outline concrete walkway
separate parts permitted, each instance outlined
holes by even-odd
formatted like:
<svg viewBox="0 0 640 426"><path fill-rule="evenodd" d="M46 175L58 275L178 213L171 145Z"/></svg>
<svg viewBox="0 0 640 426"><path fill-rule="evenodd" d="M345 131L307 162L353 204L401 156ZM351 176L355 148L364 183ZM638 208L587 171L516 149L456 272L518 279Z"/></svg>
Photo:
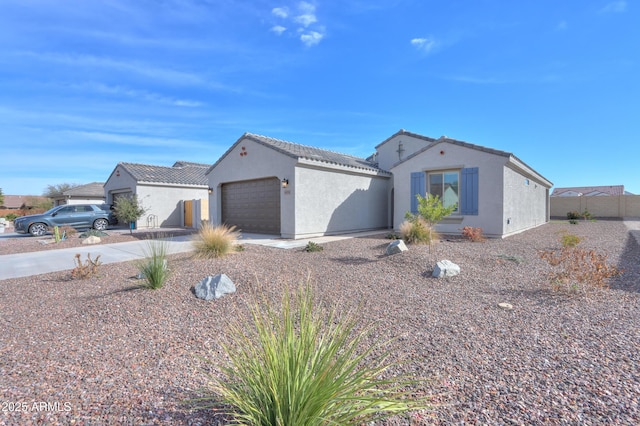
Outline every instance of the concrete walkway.
<svg viewBox="0 0 640 426"><path fill-rule="evenodd" d="M626 226L629 231L630 234L635 237L638 244L640 245L640 217L626 217L623 219Z"/></svg>
<svg viewBox="0 0 640 426"><path fill-rule="evenodd" d="M82 262L86 261L88 253L93 260L100 254L100 261L104 264L122 262L145 258L149 248L149 240L145 240L118 243L90 245L81 247L4 255L0 256L0 280L36 275L67 270L72 270L75 266L74 261L75 255L80 253ZM328 236L297 240L275 239L273 235L243 234L237 242L241 244L252 244L284 249L303 248L310 241L320 244L328 242L357 237L379 234L385 231L376 231L332 236ZM173 254L191 251L193 235L176 236L163 239L167 244L167 254ZM34 238L27 236L22 236L26 238ZM4 234L5 238L10 236Z"/></svg>

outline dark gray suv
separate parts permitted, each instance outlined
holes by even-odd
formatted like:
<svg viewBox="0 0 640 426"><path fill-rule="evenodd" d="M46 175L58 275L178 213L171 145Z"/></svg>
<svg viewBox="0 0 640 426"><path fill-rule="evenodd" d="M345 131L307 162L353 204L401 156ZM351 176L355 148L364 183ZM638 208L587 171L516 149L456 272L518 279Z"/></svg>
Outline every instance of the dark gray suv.
<svg viewBox="0 0 640 426"><path fill-rule="evenodd" d="M117 221L108 204L79 204L75 205L65 205L57 206L41 214L31 215L16 218L14 221L14 230L18 233L29 233L34 236L41 236L46 234L49 228L56 226L70 226L74 228L93 228L99 230L106 230L109 225L115 225Z"/></svg>

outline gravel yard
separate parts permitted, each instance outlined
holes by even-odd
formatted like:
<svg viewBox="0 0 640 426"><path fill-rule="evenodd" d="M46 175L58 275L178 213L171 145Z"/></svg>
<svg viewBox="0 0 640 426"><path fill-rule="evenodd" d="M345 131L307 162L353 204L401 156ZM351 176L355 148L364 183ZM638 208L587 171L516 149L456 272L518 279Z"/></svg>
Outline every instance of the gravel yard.
<svg viewBox="0 0 640 426"><path fill-rule="evenodd" d="M416 391L433 395L433 411L395 420L389 424L593 424L640 425L640 248L622 221L581 222L577 225L555 222L505 239L474 243L458 239L440 242L436 247L437 259L449 259L461 266L461 275L440 281L429 276L432 265L428 246L410 246L409 252L384 257L385 235L326 243L321 253L247 245L244 251L216 260L194 260L189 254L173 255L168 261L173 274L165 288L154 291L139 289L134 263L104 265L95 279L71 280L69 271L0 282L0 424L16 425L37 424L224 424L225 419L209 410L198 409L184 402L200 396L208 380L205 371L217 375L217 365L225 362L220 347L228 318L247 316L245 303L256 291L275 303L285 286L304 282L309 275L321 300L341 310L355 309L363 323L376 322L374 338L396 337L394 373L403 372L426 379ZM584 295L567 295L551 291L546 276L551 267L538 257L538 251L560 247L559 236L564 230L586 238L582 244L609 255L609 261L626 271L611 282L613 288ZM238 291L212 303L196 299L191 289L203 276L225 272L236 284ZM17 246L36 239L2 239L0 255L28 250ZM513 304L513 311L498 308L499 302ZM208 366L200 357L208 357L214 363Z"/></svg>

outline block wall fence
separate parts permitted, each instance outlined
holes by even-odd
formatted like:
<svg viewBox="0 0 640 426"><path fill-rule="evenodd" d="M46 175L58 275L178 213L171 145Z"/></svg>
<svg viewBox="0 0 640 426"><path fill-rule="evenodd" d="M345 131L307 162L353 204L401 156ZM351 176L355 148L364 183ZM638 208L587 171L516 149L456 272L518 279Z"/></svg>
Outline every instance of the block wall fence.
<svg viewBox="0 0 640 426"><path fill-rule="evenodd" d="M640 217L640 195L622 195L618 196L582 196L560 197L550 197L550 216L553 218L566 218L567 213L571 211L584 212L586 209L593 217L600 218L611 218Z"/></svg>

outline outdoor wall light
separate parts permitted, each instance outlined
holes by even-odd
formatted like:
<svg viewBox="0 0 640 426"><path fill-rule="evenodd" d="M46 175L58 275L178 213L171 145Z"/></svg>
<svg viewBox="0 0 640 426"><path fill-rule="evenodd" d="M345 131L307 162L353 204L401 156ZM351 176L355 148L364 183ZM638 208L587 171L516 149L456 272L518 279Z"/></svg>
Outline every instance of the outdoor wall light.
<svg viewBox="0 0 640 426"><path fill-rule="evenodd" d="M212 187L208 187L208 193L211 194L213 193L213 189Z"/></svg>
<svg viewBox="0 0 640 426"><path fill-rule="evenodd" d="M282 184L282 188L286 188L288 187L288 183L289 183L288 179L284 178L283 178L281 182Z"/></svg>

